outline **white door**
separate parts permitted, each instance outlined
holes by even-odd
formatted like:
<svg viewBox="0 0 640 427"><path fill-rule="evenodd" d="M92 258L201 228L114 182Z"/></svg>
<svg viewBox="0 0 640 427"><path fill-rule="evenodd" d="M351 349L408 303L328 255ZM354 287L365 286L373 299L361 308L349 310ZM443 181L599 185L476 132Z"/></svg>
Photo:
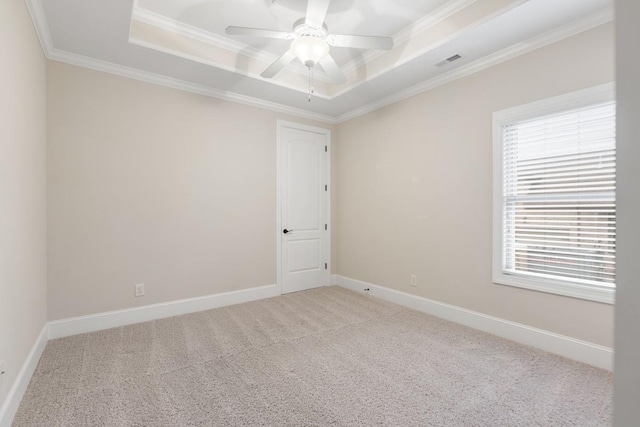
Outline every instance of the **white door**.
<svg viewBox="0 0 640 427"><path fill-rule="evenodd" d="M278 248L279 252L278 279L284 293L298 291L328 285L330 281L329 267L330 245L329 211L330 191L330 165L329 160L330 134L328 130L279 121L278 125L279 135L278 148L279 208Z"/></svg>

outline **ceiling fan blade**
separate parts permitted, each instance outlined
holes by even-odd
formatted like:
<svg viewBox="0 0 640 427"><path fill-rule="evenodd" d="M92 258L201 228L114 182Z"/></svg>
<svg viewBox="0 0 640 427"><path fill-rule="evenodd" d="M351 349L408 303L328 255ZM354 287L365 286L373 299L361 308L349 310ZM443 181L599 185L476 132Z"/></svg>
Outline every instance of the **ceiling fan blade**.
<svg viewBox="0 0 640 427"><path fill-rule="evenodd" d="M329 53L322 58L318 61L324 70L328 75L334 84L341 84L346 82L347 78Z"/></svg>
<svg viewBox="0 0 640 427"><path fill-rule="evenodd" d="M305 20L305 24L312 27L317 28L322 28L327 12L331 0L308 0L307 10Z"/></svg>
<svg viewBox="0 0 640 427"><path fill-rule="evenodd" d="M251 36L254 37L263 37L277 39L293 40L295 37L294 33L279 31L244 27L228 26L225 31L227 35Z"/></svg>
<svg viewBox="0 0 640 427"><path fill-rule="evenodd" d="M274 62L266 69L260 75L265 78L272 78L295 58L297 56L291 51L293 50L288 50Z"/></svg>
<svg viewBox="0 0 640 427"><path fill-rule="evenodd" d="M362 36L354 35L344 35L332 34L327 37L327 41L331 46L355 48L373 49L382 50L392 50L395 41L390 37Z"/></svg>

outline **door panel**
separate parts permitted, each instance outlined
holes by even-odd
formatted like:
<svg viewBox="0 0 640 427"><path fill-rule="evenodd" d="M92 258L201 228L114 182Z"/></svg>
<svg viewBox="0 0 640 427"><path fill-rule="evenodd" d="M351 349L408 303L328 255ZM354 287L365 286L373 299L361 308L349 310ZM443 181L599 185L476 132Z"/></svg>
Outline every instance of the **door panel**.
<svg viewBox="0 0 640 427"><path fill-rule="evenodd" d="M303 139L291 139L288 143L288 157L287 161L288 171L288 203L286 211L289 227L297 230L318 231L320 227L321 205L322 195L320 191L321 183L322 165L320 149L315 142ZM292 135L293 138L306 136Z"/></svg>
<svg viewBox="0 0 640 427"><path fill-rule="evenodd" d="M290 240L287 242L288 246L287 250L289 255L288 269L288 273L317 270L321 269L321 239Z"/></svg>
<svg viewBox="0 0 640 427"><path fill-rule="evenodd" d="M327 225L329 217L328 165L329 134L327 130L297 126L293 124L280 124L280 157L281 231L286 229L288 233L280 232L280 273L283 293L302 290L329 284L328 262L330 239Z"/></svg>

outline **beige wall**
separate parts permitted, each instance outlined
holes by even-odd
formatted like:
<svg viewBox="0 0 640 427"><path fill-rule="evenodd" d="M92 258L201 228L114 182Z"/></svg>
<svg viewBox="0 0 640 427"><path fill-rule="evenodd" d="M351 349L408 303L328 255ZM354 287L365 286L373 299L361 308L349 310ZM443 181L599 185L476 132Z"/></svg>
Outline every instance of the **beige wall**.
<svg viewBox="0 0 640 427"><path fill-rule="evenodd" d="M281 115L268 111L50 61L48 69L48 134L49 316L51 320L272 284L276 283L276 122L279 118L331 129L329 125ZM135 283L145 283L146 296L134 298Z"/></svg>
<svg viewBox="0 0 640 427"><path fill-rule="evenodd" d="M336 178L339 186L337 197L337 274L365 281L607 346L613 345L613 306L493 284L491 279L492 227L492 112L614 80L612 24L608 24L565 40L339 125L337 130L338 146ZM418 288L409 287L409 274L418 274Z"/></svg>
<svg viewBox="0 0 640 427"><path fill-rule="evenodd" d="M640 417L640 265L638 255L640 251L640 229L638 222L640 215L640 172L638 166L640 158L640 52L637 47L640 36L640 3L636 0L618 0L616 4L617 96L618 106L617 119L618 185L617 192L619 214L617 218L618 236L616 324L615 343L616 341L614 396L614 425L621 427L636 426Z"/></svg>
<svg viewBox="0 0 640 427"><path fill-rule="evenodd" d="M46 320L46 227L45 167L46 145L45 77L46 63L24 1L1 1L0 6L0 286L0 360L4 360L6 373L0 382L0 407L5 399L10 388L43 327Z"/></svg>
<svg viewBox="0 0 640 427"><path fill-rule="evenodd" d="M334 223L333 272L604 345L612 346L613 306L491 284L491 112L613 80L612 25L606 25L340 125L336 127L53 62L48 67L48 126L49 316L52 320L275 283L275 130L279 118L333 129ZM146 297L133 298L134 283L146 283ZM418 289L408 287L409 274L418 274Z"/></svg>

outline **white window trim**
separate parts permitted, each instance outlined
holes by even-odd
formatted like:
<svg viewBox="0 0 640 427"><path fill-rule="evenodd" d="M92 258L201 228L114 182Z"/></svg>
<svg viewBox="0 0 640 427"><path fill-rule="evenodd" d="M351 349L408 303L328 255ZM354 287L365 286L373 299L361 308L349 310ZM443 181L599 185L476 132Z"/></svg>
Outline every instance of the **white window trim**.
<svg viewBox="0 0 640 427"><path fill-rule="evenodd" d="M615 290L606 288L579 284L545 278L537 278L503 274L502 266L503 241L502 232L503 204L503 125L512 122L582 107L587 105L615 101L615 87L613 82L597 86L563 95L499 111L493 113L493 269L493 282L500 285L505 285L599 302L613 304L615 297Z"/></svg>

